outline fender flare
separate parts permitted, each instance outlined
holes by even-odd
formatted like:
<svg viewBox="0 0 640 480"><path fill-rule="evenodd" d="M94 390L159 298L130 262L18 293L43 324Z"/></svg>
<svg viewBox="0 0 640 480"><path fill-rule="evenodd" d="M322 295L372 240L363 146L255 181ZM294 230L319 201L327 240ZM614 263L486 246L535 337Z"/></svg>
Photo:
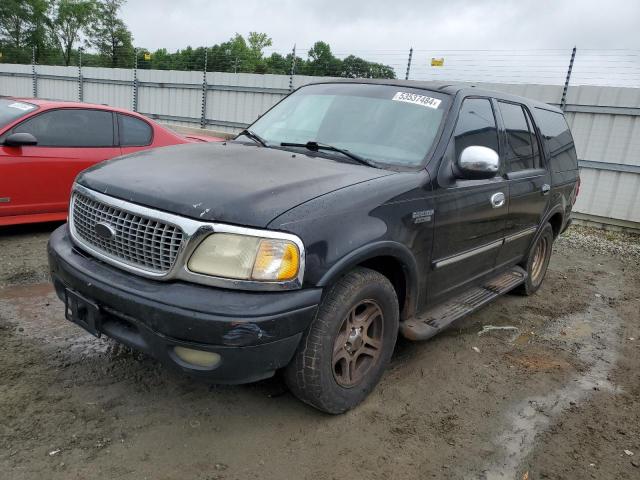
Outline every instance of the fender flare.
<svg viewBox="0 0 640 480"><path fill-rule="evenodd" d="M565 213L561 205L555 205L545 214L529 244L525 258L527 258L530 254L531 250L537 241L541 234L546 224L549 223L550 218L557 213L561 214L563 222L564 224L565 217Z"/></svg>
<svg viewBox="0 0 640 480"><path fill-rule="evenodd" d="M344 256L336 262L325 272L316 285L320 287L325 287L332 284L341 276L363 262L380 256L393 257L401 264L405 278L406 294L405 305L408 312L414 311L417 302L419 277L418 270L418 266L414 256L409 248L404 245L394 241L379 241L365 245L354 250Z"/></svg>
<svg viewBox="0 0 640 480"><path fill-rule="evenodd" d="M548 223L551 217L558 213L560 213L562 220L560 231L562 233L562 228L565 223L566 212L562 205L557 204L549 210L545 215L536 233L536 238L546 223Z"/></svg>

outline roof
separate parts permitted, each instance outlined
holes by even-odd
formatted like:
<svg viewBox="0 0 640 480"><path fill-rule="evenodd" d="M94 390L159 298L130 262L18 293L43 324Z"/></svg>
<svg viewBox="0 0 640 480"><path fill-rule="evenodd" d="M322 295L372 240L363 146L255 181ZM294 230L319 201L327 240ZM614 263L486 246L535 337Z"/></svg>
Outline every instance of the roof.
<svg viewBox="0 0 640 480"><path fill-rule="evenodd" d="M497 98L526 104L531 107L541 107L550 110L562 113L562 110L554 106L525 97L514 95L496 90L486 89L479 85L440 81L425 81L393 79L372 79L347 78L343 79L321 80L310 84L344 83L384 85L422 89L441 92L450 95L462 94L465 95L484 95Z"/></svg>
<svg viewBox="0 0 640 480"><path fill-rule="evenodd" d="M367 84L401 86L424 89L444 91L444 93L451 94L452 92L447 91L447 87L453 86L453 82L426 81L391 79L376 79L354 78L341 78L339 79L332 79L320 80L316 82L311 82L311 84L334 83L344 83Z"/></svg>
<svg viewBox="0 0 640 480"><path fill-rule="evenodd" d="M6 96L2 98L9 98L47 108L57 108L61 107L72 108L87 108L112 111L136 115L140 115L137 113L129 110L102 104L89 103L83 102L52 99L22 97L10 96Z"/></svg>

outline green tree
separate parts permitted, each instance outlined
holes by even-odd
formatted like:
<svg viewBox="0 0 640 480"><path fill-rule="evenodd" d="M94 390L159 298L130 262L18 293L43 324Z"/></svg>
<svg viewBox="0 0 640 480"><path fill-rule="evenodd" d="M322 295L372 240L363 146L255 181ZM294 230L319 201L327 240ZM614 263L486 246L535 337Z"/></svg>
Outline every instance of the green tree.
<svg viewBox="0 0 640 480"><path fill-rule="evenodd" d="M350 78L395 78L395 73L393 68L382 64L369 62L359 57L352 55L350 55L342 61L343 68L340 76Z"/></svg>
<svg viewBox="0 0 640 480"><path fill-rule="evenodd" d="M48 53L54 45L52 41L51 30L52 25L50 17L51 13L51 4L50 0L28 0L24 3L28 6L30 28L28 32L27 39L28 45L34 48L36 61L40 63L43 54Z"/></svg>
<svg viewBox="0 0 640 480"><path fill-rule="evenodd" d="M264 48L272 46L272 39L265 33L253 32L249 32L248 38L247 40L250 51L260 58L262 58Z"/></svg>
<svg viewBox="0 0 640 480"><path fill-rule="evenodd" d="M263 58L263 49L272 45L272 40L266 33L250 32L247 39L248 47L248 71L255 73L267 73L268 68L266 63Z"/></svg>
<svg viewBox="0 0 640 480"><path fill-rule="evenodd" d="M236 33L234 37L227 42L221 43L222 50L230 63L230 67L227 71L234 72L245 72L250 71L249 58L248 54L249 50L246 42L243 36L237 33Z"/></svg>
<svg viewBox="0 0 640 480"><path fill-rule="evenodd" d="M5 43L12 47L18 49L26 46L28 32L30 25L28 6L27 2L20 0L3 0L0 3L0 38Z"/></svg>
<svg viewBox="0 0 640 480"><path fill-rule="evenodd" d="M95 48L107 61L108 66L112 67L123 66L131 66L133 59L133 53L132 36L125 23L119 16L119 11L126 0L98 0L96 4L93 18L87 32L89 45Z"/></svg>
<svg viewBox="0 0 640 480"><path fill-rule="evenodd" d="M274 52L270 56L265 59L266 69L266 73L277 74L289 74L291 67L291 58L286 58L280 54ZM291 57L291 54L288 56Z"/></svg>
<svg viewBox="0 0 640 480"><path fill-rule="evenodd" d="M329 45L329 44L318 40L308 52L309 61L305 64L304 72L305 74L317 76L338 76L342 68L342 61L334 56Z"/></svg>
<svg viewBox="0 0 640 480"><path fill-rule="evenodd" d="M50 0L1 0L0 5L0 42L6 47L10 47L9 60L16 61L27 61L31 56L31 47L35 48L36 61L40 60L42 52L50 47L51 43L50 32L50 21L48 16L50 12Z"/></svg>
<svg viewBox="0 0 640 480"><path fill-rule="evenodd" d="M54 12L52 22L52 27L53 33L61 50L65 64L67 67L70 63L74 45L80 41L82 34L86 32L94 17L96 9L96 4L94 0L57 0L54 7Z"/></svg>

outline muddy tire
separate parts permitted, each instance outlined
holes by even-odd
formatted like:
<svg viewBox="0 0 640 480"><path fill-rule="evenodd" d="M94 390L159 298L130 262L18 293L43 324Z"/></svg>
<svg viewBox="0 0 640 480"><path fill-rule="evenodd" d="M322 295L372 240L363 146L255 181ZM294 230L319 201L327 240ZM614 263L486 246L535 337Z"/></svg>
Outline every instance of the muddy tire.
<svg viewBox="0 0 640 480"><path fill-rule="evenodd" d="M527 296L534 294L541 286L547 271L548 266L552 251L552 246L554 238L551 225L547 222L531 249L525 262L521 266L527 271L527 279L522 285L515 290L516 293Z"/></svg>
<svg viewBox="0 0 640 480"><path fill-rule="evenodd" d="M399 310L396 292L387 278L375 271L363 268L357 268L340 279L328 292L321 304L316 318L305 333L297 352L285 371L285 379L292 393L302 401L318 409L331 414L340 414L354 407L367 397L379 381L392 355L397 337L399 323Z"/></svg>

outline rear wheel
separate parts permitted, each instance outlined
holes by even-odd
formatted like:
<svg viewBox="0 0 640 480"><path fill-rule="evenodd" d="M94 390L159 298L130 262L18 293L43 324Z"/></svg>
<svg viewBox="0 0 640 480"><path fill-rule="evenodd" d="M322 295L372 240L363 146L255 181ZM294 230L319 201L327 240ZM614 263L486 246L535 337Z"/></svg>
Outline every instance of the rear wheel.
<svg viewBox="0 0 640 480"><path fill-rule="evenodd" d="M317 317L306 332L292 361L285 370L285 378L290 389L301 400L323 411L333 414L343 413L360 403L373 389L380 379L391 357L397 337L399 312L397 296L393 287L387 278L375 271L363 268L357 268L339 280L330 290L321 304Z"/></svg>
<svg viewBox="0 0 640 480"><path fill-rule="evenodd" d="M541 286L547 271L548 266L552 251L553 238L553 230L550 224L547 223L531 249L527 258L526 263L522 265L525 269L527 273L527 279L515 292L525 295L531 295L537 291Z"/></svg>

